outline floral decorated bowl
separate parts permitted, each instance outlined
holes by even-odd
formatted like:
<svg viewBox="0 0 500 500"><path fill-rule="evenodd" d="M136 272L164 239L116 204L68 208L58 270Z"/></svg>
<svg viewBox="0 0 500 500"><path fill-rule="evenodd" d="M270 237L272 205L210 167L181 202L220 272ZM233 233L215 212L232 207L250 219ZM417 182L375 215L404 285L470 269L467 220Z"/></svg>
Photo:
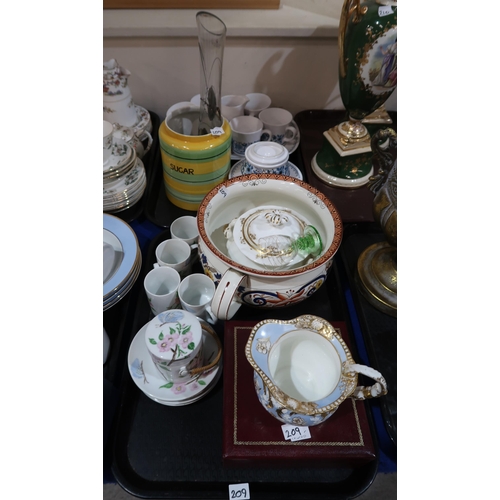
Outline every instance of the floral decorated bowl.
<svg viewBox="0 0 500 500"><path fill-rule="evenodd" d="M342 239L342 223L337 209L321 192L303 181L289 177L275 174L250 174L236 177L223 182L211 190L201 202L197 215L197 220L199 235L199 253L204 272L213 279L216 285L216 292L212 301L212 310L219 319L226 320L231 318L242 304L258 307L268 308L288 306L302 301L314 294L326 280L333 261ZM253 208L271 204L292 210L303 215L319 232L323 245L322 253L311 262L307 261L304 265L292 269L276 270L256 269L230 258L224 232L232 220Z"/></svg>

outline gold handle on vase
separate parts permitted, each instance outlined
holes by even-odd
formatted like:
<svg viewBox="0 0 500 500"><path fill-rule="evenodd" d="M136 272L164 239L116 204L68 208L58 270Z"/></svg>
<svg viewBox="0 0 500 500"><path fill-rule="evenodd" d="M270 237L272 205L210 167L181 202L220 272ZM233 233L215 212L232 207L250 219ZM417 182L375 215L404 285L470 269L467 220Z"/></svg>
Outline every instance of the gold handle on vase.
<svg viewBox="0 0 500 500"><path fill-rule="evenodd" d="M369 7L365 6L361 7L361 0L345 0L342 9L339 27L339 68L341 77L345 79L347 62L344 56L344 41L348 23L353 13L356 13L352 20L353 24L360 21L362 15L366 13Z"/></svg>

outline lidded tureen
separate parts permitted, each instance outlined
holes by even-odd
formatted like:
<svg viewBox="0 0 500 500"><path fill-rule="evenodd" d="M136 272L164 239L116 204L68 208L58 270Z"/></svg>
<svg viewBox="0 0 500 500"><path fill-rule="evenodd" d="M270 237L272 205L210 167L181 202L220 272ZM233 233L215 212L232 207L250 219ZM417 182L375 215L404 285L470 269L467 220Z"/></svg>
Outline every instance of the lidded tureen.
<svg viewBox="0 0 500 500"><path fill-rule="evenodd" d="M257 269L293 269L311 261L319 255L323 247L319 234L304 216L291 209L272 205L250 209L240 216L233 219L223 233L227 239L227 248L230 258L239 263Z"/></svg>

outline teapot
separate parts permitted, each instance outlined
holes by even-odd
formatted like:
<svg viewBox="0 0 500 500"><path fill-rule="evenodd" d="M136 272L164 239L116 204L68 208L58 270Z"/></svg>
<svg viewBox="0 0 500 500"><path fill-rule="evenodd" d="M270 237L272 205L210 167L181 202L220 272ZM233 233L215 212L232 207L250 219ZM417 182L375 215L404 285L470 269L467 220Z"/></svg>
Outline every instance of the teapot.
<svg viewBox="0 0 500 500"><path fill-rule="evenodd" d="M289 321L270 319L259 322L252 330L245 348L245 355L254 370L254 385L260 404L276 419L287 424L303 426L312 426L320 424L333 415L343 401L349 397L360 400L382 396L387 393L387 384L383 376L377 371L368 366L356 364L339 331L322 318L312 315L303 315ZM373 386L358 386L358 373L376 380Z"/></svg>

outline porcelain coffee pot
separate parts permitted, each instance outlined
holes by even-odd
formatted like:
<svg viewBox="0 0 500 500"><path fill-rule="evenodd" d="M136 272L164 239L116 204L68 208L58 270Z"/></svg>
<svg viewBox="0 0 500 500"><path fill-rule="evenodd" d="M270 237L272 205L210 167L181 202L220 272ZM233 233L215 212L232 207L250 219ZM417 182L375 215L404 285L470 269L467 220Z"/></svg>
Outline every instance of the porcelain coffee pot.
<svg viewBox="0 0 500 500"><path fill-rule="evenodd" d="M383 376L377 371L367 366L356 364L347 346L337 330L324 319L311 315L304 315L288 321L276 320L265 320L260 322L253 328L245 348L245 355L254 370L254 384L260 403L271 415L280 421L291 425L310 426L318 425L334 414L342 402L349 397L361 400L385 395L388 387ZM358 385L358 373L376 380L375 384L367 387Z"/></svg>

